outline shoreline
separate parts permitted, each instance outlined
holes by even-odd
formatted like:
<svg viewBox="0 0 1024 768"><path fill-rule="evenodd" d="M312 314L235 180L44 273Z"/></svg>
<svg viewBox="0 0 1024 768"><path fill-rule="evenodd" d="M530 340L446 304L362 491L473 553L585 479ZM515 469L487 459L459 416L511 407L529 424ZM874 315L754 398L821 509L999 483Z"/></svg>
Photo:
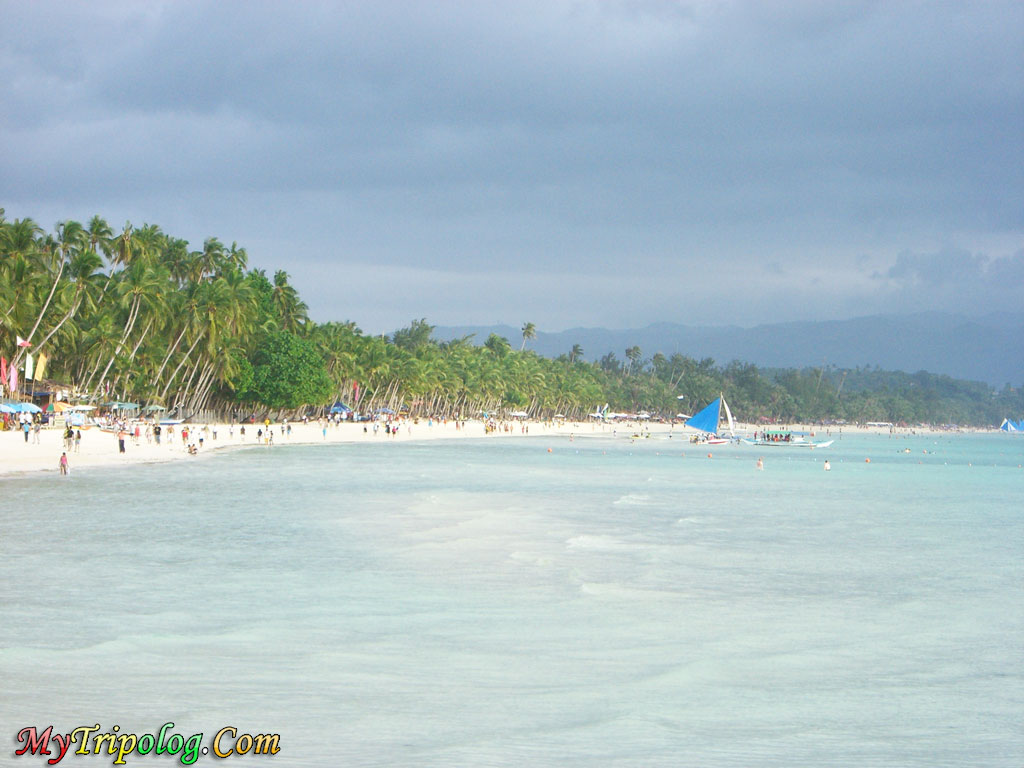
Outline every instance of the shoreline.
<svg viewBox="0 0 1024 768"><path fill-rule="evenodd" d="M272 446L401 442L440 440L485 440L489 437L552 437L563 438L624 437L638 434L690 436L695 433L682 426L659 423L610 423L521 421L499 423L497 431L487 434L481 420L466 421L464 428L457 428L455 422L440 423L400 421L397 434L386 435L383 422L377 422L378 432L374 434L371 422L328 424L325 437L321 424L292 422L292 436L283 435L281 423L270 424L276 438ZM83 431L79 452L67 452L71 474L78 468L97 468L183 461L233 449L258 446L256 434L262 424L247 424L245 439L240 434L241 424L190 425L189 443L198 444L198 437L203 436L204 442L197 455L190 455L180 437L180 424L173 437L165 434L160 445L141 437L138 444L128 437L125 454L119 454L117 435L94 427ZM61 428L41 429L39 444L31 433L27 445L20 430L0 431L0 477L46 474L60 475L58 463L64 448ZM993 431L980 429L955 432L925 428L904 427L892 430L894 436L939 436L967 433L987 433ZM891 434L888 427L844 426L842 434ZM839 436L840 429L793 426L794 431L814 432L818 438ZM740 425L740 432L749 433L756 428L752 425Z"/></svg>

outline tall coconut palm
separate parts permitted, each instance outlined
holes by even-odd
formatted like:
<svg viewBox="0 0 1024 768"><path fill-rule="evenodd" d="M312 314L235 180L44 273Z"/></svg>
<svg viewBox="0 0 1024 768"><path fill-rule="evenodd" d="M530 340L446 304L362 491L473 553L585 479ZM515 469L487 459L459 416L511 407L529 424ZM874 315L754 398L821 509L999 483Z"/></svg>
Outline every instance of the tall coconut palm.
<svg viewBox="0 0 1024 768"><path fill-rule="evenodd" d="M526 322L522 328L522 342L520 351L524 351L526 342L536 338L536 328L534 323L530 322Z"/></svg>
<svg viewBox="0 0 1024 768"><path fill-rule="evenodd" d="M298 292L289 283L289 274L281 269L274 273L273 286L273 300L282 329L294 333L299 333L308 320L307 305L299 299Z"/></svg>
<svg viewBox="0 0 1024 768"><path fill-rule="evenodd" d="M113 231L107 222L98 215L94 215L90 220L87 226L87 232L89 248L96 253L109 257L111 253L111 247L113 236Z"/></svg>
<svg viewBox="0 0 1024 768"><path fill-rule="evenodd" d="M641 351L640 347L635 345L626 349L625 354L630 363L627 369L627 376L632 370L633 366L637 364L641 357Z"/></svg>

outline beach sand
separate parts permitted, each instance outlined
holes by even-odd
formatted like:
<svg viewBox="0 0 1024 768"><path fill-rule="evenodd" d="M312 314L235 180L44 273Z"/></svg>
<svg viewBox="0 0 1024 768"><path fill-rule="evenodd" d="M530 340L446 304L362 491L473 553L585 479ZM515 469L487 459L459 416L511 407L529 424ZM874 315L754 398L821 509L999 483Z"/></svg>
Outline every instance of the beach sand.
<svg viewBox="0 0 1024 768"><path fill-rule="evenodd" d="M572 439L594 437L614 437L625 438L645 432L655 435L673 434L686 439L694 432L678 425L628 422L623 423L518 421L508 422L509 432L501 428L487 435L483 421L470 420L459 430L454 422L441 423L420 419L418 423L401 421L396 435L386 435L383 422L378 422L378 431L374 435L372 423L356 423L328 424L325 437L321 424L292 422L292 435L287 437L280 422L271 424L274 434L274 446L263 446L269 450L288 445L339 443L375 443L393 441L419 441L441 439L485 439L497 437L552 437L554 446ZM203 424L188 425L191 433L188 442L198 445L198 438L203 435L204 443L197 456L190 456L181 438L181 425L176 426L173 437L164 436L160 446L141 437L138 445L130 438L126 440L126 453L119 454L117 435L94 427L83 431L79 452L69 451L68 458L71 474L76 468L114 466L169 461L193 461L218 450L257 446L257 432L262 424L246 424L245 438L240 435L240 425L235 424L233 430L226 424L208 424L209 432L203 432ZM20 430L0 431L0 475L47 472L58 476L61 453L64 449L62 428L46 428L41 433L38 445L31 434L27 444ZM843 426L843 434L889 434L889 428ZM815 432L817 439L828 439L825 428L794 425L794 430ZM898 434L928 434L931 430L900 428ZM752 434L753 425L740 425L740 434ZM831 427L831 437L838 437L838 428ZM530 431L523 432L524 422Z"/></svg>

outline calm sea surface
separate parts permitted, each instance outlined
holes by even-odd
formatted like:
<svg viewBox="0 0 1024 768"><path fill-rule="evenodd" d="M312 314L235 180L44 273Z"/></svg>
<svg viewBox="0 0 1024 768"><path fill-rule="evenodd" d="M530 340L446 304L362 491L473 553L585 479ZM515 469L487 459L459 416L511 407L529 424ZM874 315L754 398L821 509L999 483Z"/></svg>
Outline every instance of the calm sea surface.
<svg viewBox="0 0 1024 768"><path fill-rule="evenodd" d="M189 462L0 480L0 736L0 765L43 765L43 757L14 757L15 735L23 726L119 725L122 733L151 733L170 720L185 737L202 731L205 746L224 725L254 734L281 734L276 758L247 756L227 764L299 766L1020 766L1024 763L1024 468L1024 439L1009 434L933 438L845 437L826 451L716 447L712 456L681 441L541 438L369 445L255 448ZM176 758L131 755L127 764L179 765ZM111 764L112 758L67 757L61 765ZM226 764L209 754L197 764Z"/></svg>

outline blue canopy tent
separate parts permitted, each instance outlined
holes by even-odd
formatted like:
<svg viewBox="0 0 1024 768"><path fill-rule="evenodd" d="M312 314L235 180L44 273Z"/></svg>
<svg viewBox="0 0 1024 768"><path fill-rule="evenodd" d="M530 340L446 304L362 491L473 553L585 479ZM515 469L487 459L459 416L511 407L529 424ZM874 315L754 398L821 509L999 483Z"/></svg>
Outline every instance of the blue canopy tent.
<svg viewBox="0 0 1024 768"><path fill-rule="evenodd" d="M350 412L353 410L351 408L340 401L336 401L331 407L329 411L332 414L339 414L337 413L345 414Z"/></svg>

